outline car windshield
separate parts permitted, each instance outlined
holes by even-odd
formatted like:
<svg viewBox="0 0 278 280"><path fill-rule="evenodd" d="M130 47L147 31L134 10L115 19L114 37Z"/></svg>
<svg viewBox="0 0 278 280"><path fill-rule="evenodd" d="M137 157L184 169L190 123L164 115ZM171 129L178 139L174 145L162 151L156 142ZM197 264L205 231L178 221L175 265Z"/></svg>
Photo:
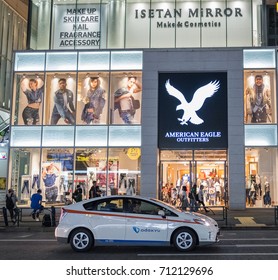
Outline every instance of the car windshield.
<svg viewBox="0 0 278 280"><path fill-rule="evenodd" d="M170 204L167 203L163 201L153 198L150 199L150 200L161 203L161 204L165 205L173 211L182 212L181 210L176 208Z"/></svg>

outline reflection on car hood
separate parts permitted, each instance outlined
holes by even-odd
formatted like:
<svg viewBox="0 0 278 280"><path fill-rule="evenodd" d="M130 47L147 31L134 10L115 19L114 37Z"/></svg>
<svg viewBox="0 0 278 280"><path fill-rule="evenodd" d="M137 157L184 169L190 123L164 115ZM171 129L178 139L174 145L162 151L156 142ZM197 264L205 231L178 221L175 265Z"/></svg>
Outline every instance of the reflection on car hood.
<svg viewBox="0 0 278 280"><path fill-rule="evenodd" d="M201 219L213 224L217 224L217 222L213 219L212 218L202 214L195 212L186 212L188 211L180 213L180 217L184 216L187 219Z"/></svg>

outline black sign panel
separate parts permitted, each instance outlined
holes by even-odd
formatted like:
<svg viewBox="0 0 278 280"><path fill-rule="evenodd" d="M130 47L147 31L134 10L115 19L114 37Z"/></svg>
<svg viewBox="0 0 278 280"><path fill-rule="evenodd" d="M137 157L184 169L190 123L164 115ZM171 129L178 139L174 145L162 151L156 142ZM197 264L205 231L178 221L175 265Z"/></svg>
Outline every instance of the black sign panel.
<svg viewBox="0 0 278 280"><path fill-rule="evenodd" d="M159 134L159 148L166 149L216 149L227 148L228 144L227 137L227 73L221 72L211 72L207 73L160 73L159 76Z"/></svg>

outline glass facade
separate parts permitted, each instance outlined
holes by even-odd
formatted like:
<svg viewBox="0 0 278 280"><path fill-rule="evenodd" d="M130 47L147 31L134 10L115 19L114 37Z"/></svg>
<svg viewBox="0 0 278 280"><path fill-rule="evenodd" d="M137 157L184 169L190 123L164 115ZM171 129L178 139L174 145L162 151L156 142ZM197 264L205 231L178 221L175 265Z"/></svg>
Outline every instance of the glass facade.
<svg viewBox="0 0 278 280"><path fill-rule="evenodd" d="M12 75L13 67L12 69L13 50L21 50L26 48L27 30L27 25L25 20L11 9L2 1L0 3L0 59L1 57L0 66L0 107L10 109L11 103L12 81Z"/></svg>
<svg viewBox="0 0 278 280"><path fill-rule="evenodd" d="M277 102L276 98L277 94L276 84L277 70L276 50L244 50L244 108L245 138L245 171L246 207L269 207L277 204L278 200L277 182L278 178L277 167Z"/></svg>
<svg viewBox="0 0 278 280"><path fill-rule="evenodd" d="M176 48L260 46L261 40L261 1L252 1L248 0L240 1L231 0L221 1L193 0L189 1L171 0L164 2L153 0L149 1L127 0L116 1L98 0L93 1L83 0L49 0L43 1L31 0L32 16L29 26L30 34L30 48L37 50L44 49L61 49L65 50L78 49L96 49L125 48L129 49L142 48ZM241 34L239 35L239 25Z"/></svg>
<svg viewBox="0 0 278 280"><path fill-rule="evenodd" d="M135 195L140 192L141 121L142 77L142 53L133 51L123 52L99 52L100 57L105 58L95 65L86 59L97 57L93 52L36 52L31 53L29 60L25 52L15 54L15 65L12 119L11 123L10 162L9 171L11 175L9 184L13 185L19 195L21 203L27 203L32 193L41 188L43 192L43 198L46 203L65 203L70 199L72 191L79 185L83 188L83 198L89 198L89 190L93 181L97 181L101 189L103 195L122 194L126 193Z"/></svg>

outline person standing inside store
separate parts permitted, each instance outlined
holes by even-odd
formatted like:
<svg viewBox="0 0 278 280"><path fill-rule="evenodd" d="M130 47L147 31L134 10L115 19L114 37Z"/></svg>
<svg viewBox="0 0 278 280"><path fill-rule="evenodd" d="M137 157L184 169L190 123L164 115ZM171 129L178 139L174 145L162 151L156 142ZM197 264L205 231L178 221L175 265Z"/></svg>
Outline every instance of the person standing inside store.
<svg viewBox="0 0 278 280"><path fill-rule="evenodd" d="M36 219L36 221L39 221L39 215L43 209L42 202L42 200L41 189L39 189L38 188L37 193L33 194L31 198L31 207L33 210L31 214L33 219Z"/></svg>
<svg viewBox="0 0 278 280"><path fill-rule="evenodd" d="M89 81L89 85L90 87L87 93L86 101L87 101L82 112L81 119L83 121L87 124L89 124L96 123L96 124L100 123L100 119L103 109L105 105L105 99L104 97L105 91L100 85L100 81L98 77L91 77Z"/></svg>
<svg viewBox="0 0 278 280"><path fill-rule="evenodd" d="M73 200L77 203L78 202L82 201L82 189L80 185L77 185L75 190L72 195Z"/></svg>
<svg viewBox="0 0 278 280"><path fill-rule="evenodd" d="M187 188L184 184L184 186L182 186L182 189L180 197L181 201L181 209L184 211L186 211L189 206L189 203L187 193Z"/></svg>
<svg viewBox="0 0 278 280"><path fill-rule="evenodd" d="M251 123L270 123L272 122L271 113L271 95L270 90L263 82L263 76L261 75L256 75L255 78L255 83L252 88L247 88L246 93L247 98L246 99L247 105L246 103L247 115L247 122L250 122L250 117L251 119Z"/></svg>
<svg viewBox="0 0 278 280"><path fill-rule="evenodd" d="M197 199L198 201L197 189L197 185L195 184L194 183L191 189L189 194L190 204L190 211L196 212L198 210L198 206Z"/></svg>
<svg viewBox="0 0 278 280"><path fill-rule="evenodd" d="M6 207L8 210L10 214L11 221L14 223L16 222L15 220L15 216L17 207L17 203L18 199L13 189L9 189L7 194L6 195Z"/></svg>
<svg viewBox="0 0 278 280"><path fill-rule="evenodd" d="M198 200L199 206L202 205L205 211L205 212L209 212L209 210L207 210L207 209L204 202L204 186L202 185L200 185L200 188L198 194Z"/></svg>
<svg viewBox="0 0 278 280"><path fill-rule="evenodd" d="M41 78L33 79L24 78L21 82L21 88L27 99L28 104L27 105L24 109L22 113L22 117L25 125L35 125L39 124L39 109L42 102L44 91L44 83L42 79Z"/></svg>
<svg viewBox="0 0 278 280"><path fill-rule="evenodd" d="M74 99L74 95L72 91L66 88L67 86L66 80L65 78L61 78L58 82L59 86L59 90L57 90L54 94L54 105L51 118L51 125L56 125L60 119L61 118L63 119L66 124L71 124L72 126L75 122L75 110L73 101Z"/></svg>
<svg viewBox="0 0 278 280"><path fill-rule="evenodd" d="M121 88L117 90L114 94L114 101L115 105L114 108L119 110L119 112L120 116L124 123L128 124L132 124L134 119L134 116L139 105L135 105L133 94L140 92L142 89L136 77L130 76L132 77L128 77L127 86L128 87ZM140 104L138 100L136 100L136 104Z"/></svg>
<svg viewBox="0 0 278 280"><path fill-rule="evenodd" d="M101 191L96 181L93 181L93 184L89 191L89 196L90 200L91 198L100 197L101 195Z"/></svg>

